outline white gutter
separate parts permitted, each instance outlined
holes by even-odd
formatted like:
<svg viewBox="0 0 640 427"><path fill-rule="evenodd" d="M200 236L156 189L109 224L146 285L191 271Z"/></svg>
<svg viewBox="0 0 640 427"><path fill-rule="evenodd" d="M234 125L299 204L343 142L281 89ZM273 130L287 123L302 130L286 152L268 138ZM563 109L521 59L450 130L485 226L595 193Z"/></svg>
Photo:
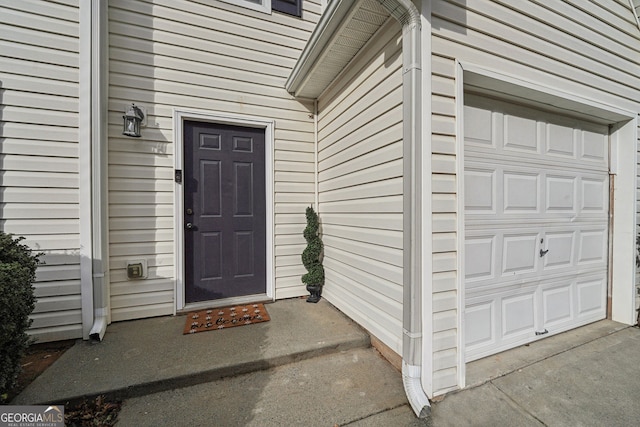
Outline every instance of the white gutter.
<svg viewBox="0 0 640 427"><path fill-rule="evenodd" d="M404 388L413 410L418 417L424 418L430 415L430 403L422 385L421 375L422 363L422 331L421 246L419 236L421 236L421 181L418 177L422 167L422 123L421 14L411 0L378 0L403 27L403 177L403 324L402 369Z"/></svg>
<svg viewBox="0 0 640 427"><path fill-rule="evenodd" d="M79 134L80 190L80 238L83 339L102 340L109 320L108 270L106 261L108 257L107 222L107 146L106 142L107 128L107 82L108 64L106 44L107 40L107 12L108 2L97 0L81 0L80 5L80 116Z"/></svg>

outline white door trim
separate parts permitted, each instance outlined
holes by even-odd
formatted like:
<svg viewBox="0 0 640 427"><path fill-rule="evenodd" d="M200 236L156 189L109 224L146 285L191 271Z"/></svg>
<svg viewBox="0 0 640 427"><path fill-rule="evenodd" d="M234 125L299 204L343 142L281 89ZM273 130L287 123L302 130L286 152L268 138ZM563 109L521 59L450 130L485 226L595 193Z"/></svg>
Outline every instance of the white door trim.
<svg viewBox="0 0 640 427"><path fill-rule="evenodd" d="M575 114L582 114L587 118L610 124L611 148L610 169L612 174L616 174L613 207L613 245L609 249L613 254L613 265L609 266L612 271L613 303L611 316L613 320L630 325L635 324L635 286L636 182L637 172L638 114L628 110L605 104L595 100L547 86L542 82L523 80L515 76L470 63L457 61L457 94L456 107L458 123L462 123L462 111L464 107L464 88L469 85L516 98L521 102L529 102L535 107L543 104L556 107L558 111L567 110ZM458 339L459 351L458 367L460 387L464 387L465 382L464 343L464 272L462 268L464 264L464 200L464 183L462 171L464 170L464 140L463 127L458 125L456 159L458 199L458 239L457 264L460 269L457 276L459 320L461 327Z"/></svg>
<svg viewBox="0 0 640 427"><path fill-rule="evenodd" d="M174 170L184 171L183 122L187 120L265 129L265 167L266 225L266 299L273 300L275 295L274 260L274 175L273 157L275 120L224 113L212 111L174 108L173 112ZM185 306L185 281L184 226L184 201L183 184L174 180L174 258L175 272L174 313L187 309L196 308L200 304ZM246 303L250 302L245 296L237 299L229 299L224 301L225 304Z"/></svg>

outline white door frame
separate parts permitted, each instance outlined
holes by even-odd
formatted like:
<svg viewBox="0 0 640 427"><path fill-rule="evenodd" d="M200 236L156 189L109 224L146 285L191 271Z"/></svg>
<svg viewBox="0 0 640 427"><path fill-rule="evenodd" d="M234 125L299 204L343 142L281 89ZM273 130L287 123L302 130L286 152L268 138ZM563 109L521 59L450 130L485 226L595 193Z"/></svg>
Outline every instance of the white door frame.
<svg viewBox="0 0 640 427"><path fill-rule="evenodd" d="M183 122L186 120L264 129L265 135L265 166L266 234L266 292L265 299L273 300L275 295L274 262L274 170L273 162L274 136L275 124L274 120L211 111L174 108L173 112L174 146L174 170L184 172ZM175 272L174 314L181 311L212 306L210 302L191 304L185 304L185 280L184 213L184 190L183 183L174 180L174 257ZM217 302L223 304L235 304L252 302L256 296L248 296L229 299Z"/></svg>
<svg viewBox="0 0 640 427"><path fill-rule="evenodd" d="M636 192L638 129L638 113L604 104L600 102L546 86L540 82L528 81L471 63L456 61L456 89L457 145L456 156L458 204L457 230L458 252L457 250L458 321L461 328L458 337L458 362L459 384L462 389L465 385L464 311L465 307L464 268L464 177L464 136L463 117L465 88L468 84L491 91L516 98L521 102L530 102L532 106L557 106L558 111L565 110L591 117L610 124L610 174L616 175L613 202L609 209L613 212L612 228L612 244L609 248L613 261L610 266L612 281L612 311L610 315L614 321L630 325L635 324L635 280Z"/></svg>

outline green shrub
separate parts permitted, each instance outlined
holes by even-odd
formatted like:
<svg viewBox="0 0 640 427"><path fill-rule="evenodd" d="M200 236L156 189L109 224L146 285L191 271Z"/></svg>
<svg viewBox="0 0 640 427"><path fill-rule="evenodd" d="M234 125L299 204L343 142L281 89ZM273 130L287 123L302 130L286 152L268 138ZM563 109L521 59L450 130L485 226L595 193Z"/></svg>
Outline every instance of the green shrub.
<svg viewBox="0 0 640 427"><path fill-rule="evenodd" d="M302 282L308 285L324 285L324 269L320 259L323 248L323 245L318 233L319 229L319 224L318 215L311 206L306 209L306 214L307 226L302 234L308 243L301 256L304 267L309 272L302 276Z"/></svg>
<svg viewBox="0 0 640 427"><path fill-rule="evenodd" d="M0 403L4 403L7 393L14 385L21 368L21 359L31 340L26 332L31 323L29 316L34 309L36 300L32 284L35 279L36 268L39 262L38 255L33 255L30 248L20 243L23 237L15 238L11 235L0 231Z"/></svg>

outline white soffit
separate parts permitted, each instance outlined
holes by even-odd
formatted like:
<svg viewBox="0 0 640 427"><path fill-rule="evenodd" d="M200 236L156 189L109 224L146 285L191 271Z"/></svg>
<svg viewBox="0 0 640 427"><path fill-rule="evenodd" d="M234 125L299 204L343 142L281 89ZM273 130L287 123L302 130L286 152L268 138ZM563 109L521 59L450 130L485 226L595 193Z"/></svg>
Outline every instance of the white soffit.
<svg viewBox="0 0 640 427"><path fill-rule="evenodd" d="M387 10L376 0L335 0L328 7L310 38L286 83L285 88L296 97L316 99L333 81L389 17Z"/></svg>

